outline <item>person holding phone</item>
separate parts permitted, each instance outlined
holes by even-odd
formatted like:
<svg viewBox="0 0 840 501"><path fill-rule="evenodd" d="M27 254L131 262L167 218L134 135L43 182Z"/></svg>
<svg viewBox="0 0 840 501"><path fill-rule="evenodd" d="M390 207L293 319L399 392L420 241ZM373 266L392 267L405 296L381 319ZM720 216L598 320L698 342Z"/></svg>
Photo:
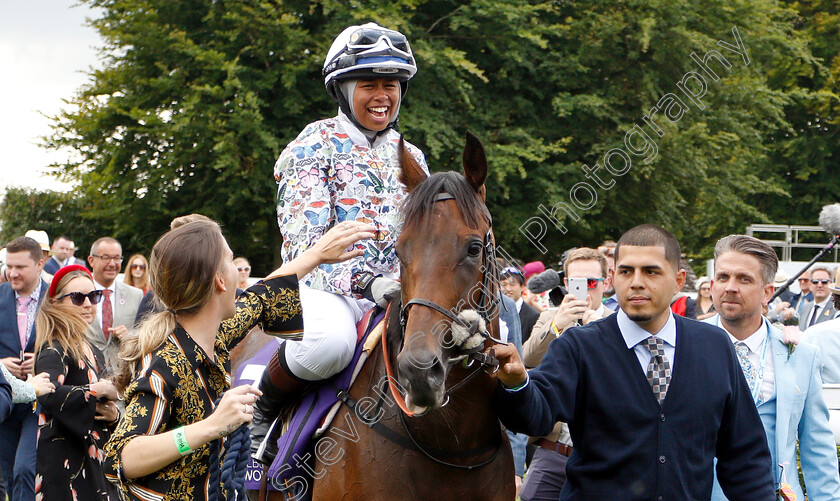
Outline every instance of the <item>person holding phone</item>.
<svg viewBox="0 0 840 501"><path fill-rule="evenodd" d="M549 344L567 329L575 325L584 325L614 313L602 304L603 292L610 288L607 260L603 253L591 248L578 248L568 253L564 262L565 276L565 285L568 291L560 305L541 314L533 329L530 337L523 346L523 361L527 367L537 367L548 349ZM567 424L557 421L550 435L542 437L531 437L530 442L537 446L519 497L522 501L551 500L559 499L560 492L566 480L565 466L572 449L572 442Z"/></svg>

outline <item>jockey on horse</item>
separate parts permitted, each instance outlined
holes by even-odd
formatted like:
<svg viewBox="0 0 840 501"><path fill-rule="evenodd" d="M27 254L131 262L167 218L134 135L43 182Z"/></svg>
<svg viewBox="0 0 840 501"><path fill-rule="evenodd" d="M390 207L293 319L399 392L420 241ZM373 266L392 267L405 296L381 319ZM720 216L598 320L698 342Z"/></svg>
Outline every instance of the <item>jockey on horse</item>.
<svg viewBox="0 0 840 501"><path fill-rule="evenodd" d="M374 225L377 229L376 237L357 244L365 251L364 255L342 263L317 267L301 281L300 290L304 321L303 339L282 343L264 371L259 386L263 394L256 402L252 427L252 449L255 453L281 408L293 401L307 388L340 372L351 360L357 338L355 324L376 304L385 307L387 295L398 290L399 262L395 252L395 243L401 228L399 206L407 191L399 179L398 150L400 134L396 132L399 109L409 80L416 72L415 60L406 37L401 33L369 23L347 28L333 42L323 65L326 89L339 104L338 116L309 124L282 152L273 169L278 186L277 205L278 223L284 239L281 253L285 262L297 257L333 226ZM276 453L276 445L270 442L256 458L264 463L270 463ZM428 171L422 151L407 143L408 150L428 175Z"/></svg>

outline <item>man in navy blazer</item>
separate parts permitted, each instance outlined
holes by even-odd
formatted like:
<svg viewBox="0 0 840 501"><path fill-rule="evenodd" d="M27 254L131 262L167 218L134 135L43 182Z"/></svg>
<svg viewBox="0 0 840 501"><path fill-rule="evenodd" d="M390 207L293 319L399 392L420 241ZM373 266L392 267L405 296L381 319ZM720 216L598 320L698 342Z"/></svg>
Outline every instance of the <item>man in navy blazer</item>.
<svg viewBox="0 0 840 501"><path fill-rule="evenodd" d="M35 317L38 307L49 287L40 277L44 262L42 250L37 241L27 237L19 237L7 244L7 273L9 281L0 285L0 360L14 376L24 379L33 371L35 339ZM0 463L10 501L34 500L37 435L37 415L33 410L32 404L17 404L7 419L0 424ZM19 325L24 326L25 332L20 332ZM22 307L18 306L23 302L29 303Z"/></svg>
<svg viewBox="0 0 840 501"><path fill-rule="evenodd" d="M823 399L819 351L817 347L801 342L792 353L784 341L784 335L761 314L775 290L773 279L778 267L778 258L772 247L754 237L743 235L731 235L718 241L715 250L715 271L711 286L712 299L718 314L705 321L723 328L734 344L762 422L773 461L772 473L775 480L784 479L796 494L796 499L803 500L804 496L797 469L797 438L799 442L800 460L809 501L840 501L840 479L834 435L829 425L829 412ZM712 499L718 501L727 499L716 484Z"/></svg>
<svg viewBox="0 0 840 501"><path fill-rule="evenodd" d="M733 500L770 501L775 499L769 451L760 420L731 343L721 329L671 314L670 300L684 285L686 271L679 269L680 245L670 233L655 225L641 225L623 234L616 248L613 281L620 310L616 315L568 330L552 342L540 366L527 372L514 348L494 346L500 365L496 407L502 421L510 430L535 435L549 434L555 421L567 421L575 446L566 466L567 481L561 493L560 500L707 500L712 494L714 459L717 454L717 473L725 493Z"/></svg>

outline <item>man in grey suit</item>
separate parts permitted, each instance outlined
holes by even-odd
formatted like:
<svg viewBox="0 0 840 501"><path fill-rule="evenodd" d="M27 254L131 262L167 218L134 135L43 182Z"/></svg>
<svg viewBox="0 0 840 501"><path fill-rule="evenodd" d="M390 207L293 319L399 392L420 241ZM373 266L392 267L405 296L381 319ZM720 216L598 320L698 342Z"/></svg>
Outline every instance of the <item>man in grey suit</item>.
<svg viewBox="0 0 840 501"><path fill-rule="evenodd" d="M123 260L121 244L115 239L110 237L103 237L93 243L88 260L93 273L96 289L103 291L103 300L97 304L96 318L92 324L90 334L92 342L104 353L109 372L116 369L119 358L120 339L128 333L128 327L133 325L143 294L141 290L116 280Z"/></svg>
<svg viewBox="0 0 840 501"><path fill-rule="evenodd" d="M834 319L836 311L831 300L831 291L828 284L831 283L831 273L828 268L821 266L817 266L812 269L810 274L811 282L811 291L814 297L813 301L804 305L802 311L808 313L801 316L799 326L800 330L805 330L813 325Z"/></svg>

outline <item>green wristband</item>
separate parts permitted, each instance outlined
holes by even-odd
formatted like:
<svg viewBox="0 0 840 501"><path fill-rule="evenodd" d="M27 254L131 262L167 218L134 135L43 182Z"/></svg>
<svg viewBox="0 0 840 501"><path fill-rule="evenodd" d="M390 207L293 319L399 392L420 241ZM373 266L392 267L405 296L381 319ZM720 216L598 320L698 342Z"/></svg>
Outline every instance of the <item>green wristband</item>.
<svg viewBox="0 0 840 501"><path fill-rule="evenodd" d="M174 435L174 441L180 455L184 456L193 452L188 443L185 434L184 427L179 427L173 431Z"/></svg>

